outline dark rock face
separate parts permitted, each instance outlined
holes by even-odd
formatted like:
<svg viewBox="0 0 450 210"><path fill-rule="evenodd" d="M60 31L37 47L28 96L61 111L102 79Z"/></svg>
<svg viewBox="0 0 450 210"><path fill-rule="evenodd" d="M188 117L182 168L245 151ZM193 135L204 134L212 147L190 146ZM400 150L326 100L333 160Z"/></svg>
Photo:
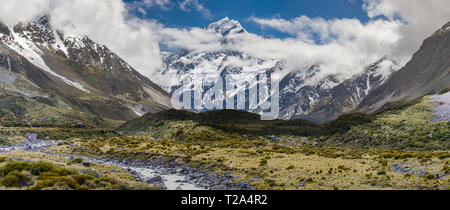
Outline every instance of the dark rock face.
<svg viewBox="0 0 450 210"><path fill-rule="evenodd" d="M2 34L8 36L10 35L10 31L6 25L0 22L0 34Z"/></svg>
<svg viewBox="0 0 450 210"><path fill-rule="evenodd" d="M428 94L437 92L450 87L450 22L449 22L430 37L424 41L419 51L415 53L412 59L404 68L393 74L390 80L383 85L372 92L364 99L359 108L360 110L367 111L372 111L378 109L388 102L403 99L413 99Z"/></svg>

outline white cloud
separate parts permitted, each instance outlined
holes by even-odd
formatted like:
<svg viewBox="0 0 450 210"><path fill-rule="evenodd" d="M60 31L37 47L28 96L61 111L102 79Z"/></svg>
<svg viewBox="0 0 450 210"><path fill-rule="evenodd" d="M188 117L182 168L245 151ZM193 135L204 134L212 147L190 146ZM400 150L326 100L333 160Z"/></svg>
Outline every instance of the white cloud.
<svg viewBox="0 0 450 210"><path fill-rule="evenodd" d="M146 9L154 7L158 7L163 10L168 10L172 8L173 4L171 1L172 0L139 0L135 1L132 1L134 2L128 4L127 6L129 10L135 10L144 15L148 14Z"/></svg>
<svg viewBox="0 0 450 210"><path fill-rule="evenodd" d="M27 21L34 18L39 15L41 15L47 11L50 7L52 0L34 0L26 1L16 0L18 1L12 0L3 0L0 9L0 19L5 23L11 25L16 23L19 21Z"/></svg>
<svg viewBox="0 0 450 210"><path fill-rule="evenodd" d="M212 16L211 11L203 6L198 0L182 0L179 5L179 8L185 11L191 11L191 9L193 9L202 13L204 17L209 18Z"/></svg>
<svg viewBox="0 0 450 210"><path fill-rule="evenodd" d="M146 5L147 7L158 6L162 7L166 7L171 4L171 1L169 0L142 0L142 3Z"/></svg>
<svg viewBox="0 0 450 210"><path fill-rule="evenodd" d="M450 5L448 0L368 0L364 0L364 4L363 8L367 11L369 17L373 18L379 16L383 16L390 20L400 19L407 23L400 27L400 34L402 38L396 45L392 53L398 56L409 58L414 52L418 50L423 40L431 35L450 20Z"/></svg>
<svg viewBox="0 0 450 210"><path fill-rule="evenodd" d="M220 42L219 38L216 33L208 32L199 28L184 29L168 28L162 28L156 32L160 38L160 42L166 46L172 49L176 49L183 48L191 50L199 50L212 51L219 50L221 46L220 47Z"/></svg>
<svg viewBox="0 0 450 210"><path fill-rule="evenodd" d="M320 76L326 76L330 74L338 74L344 79L349 77L356 73L360 72L367 65L381 58L390 52L391 47L395 45L401 38L398 33L401 21L373 20L365 24L361 23L358 19L340 19L326 20L322 18L310 18L305 16L301 16L291 20L286 20L281 18L263 19L253 17L251 20L264 28L270 27L295 36L294 37L282 40L278 39L264 40L260 40L254 37L244 38L241 44L248 51L259 54L259 56L269 55L276 56L281 59L287 59L289 69L297 69L314 64L320 64L324 70ZM254 42L264 42L264 44L258 44ZM252 49L252 45L258 47Z"/></svg>

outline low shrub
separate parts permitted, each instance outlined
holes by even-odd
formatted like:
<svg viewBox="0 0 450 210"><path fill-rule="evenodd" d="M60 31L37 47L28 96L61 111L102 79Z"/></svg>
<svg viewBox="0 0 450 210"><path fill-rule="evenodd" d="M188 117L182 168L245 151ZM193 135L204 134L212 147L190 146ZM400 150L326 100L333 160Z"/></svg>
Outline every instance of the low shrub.
<svg viewBox="0 0 450 210"><path fill-rule="evenodd" d="M446 93L450 92L450 88L447 88L439 92L440 95L446 94Z"/></svg>
<svg viewBox="0 0 450 210"><path fill-rule="evenodd" d="M287 170L291 170L295 168L295 166L291 165L290 165L285 169Z"/></svg>
<svg viewBox="0 0 450 210"><path fill-rule="evenodd" d="M9 187L16 187L20 188L23 187L30 186L33 184L32 179L30 175L23 174L23 173L18 171L14 171L9 173L3 178L2 178L0 182L2 186Z"/></svg>
<svg viewBox="0 0 450 210"><path fill-rule="evenodd" d="M386 175L386 171L379 171L378 173L377 171L377 175L382 176L382 175Z"/></svg>
<svg viewBox="0 0 450 210"><path fill-rule="evenodd" d="M76 175L72 175L72 179L73 179L80 185L82 185L86 183L86 181L90 180L94 180L95 178L93 176L82 174L74 174Z"/></svg>
<svg viewBox="0 0 450 210"><path fill-rule="evenodd" d="M42 180L50 178L54 178L59 176L60 175L54 172L44 172L40 174L38 178L40 180Z"/></svg>
<svg viewBox="0 0 450 210"><path fill-rule="evenodd" d="M75 188L75 190L82 191L90 190L91 189L87 186L82 185L84 186L79 186Z"/></svg>
<svg viewBox="0 0 450 210"><path fill-rule="evenodd" d="M71 161L73 163L79 164L83 163L84 160L80 158L76 158Z"/></svg>
<svg viewBox="0 0 450 210"><path fill-rule="evenodd" d="M33 163L31 165L30 171L32 175L38 176L42 173L55 171L54 170L57 168L52 164L47 162L41 161Z"/></svg>
<svg viewBox="0 0 450 210"><path fill-rule="evenodd" d="M436 178L435 175L431 174L427 174L422 177L426 180L432 180Z"/></svg>
<svg viewBox="0 0 450 210"><path fill-rule="evenodd" d="M446 165L444 165L442 170L444 173L445 174L450 174L450 167Z"/></svg>
<svg viewBox="0 0 450 210"><path fill-rule="evenodd" d="M53 180L54 186L57 186L70 189L76 189L79 185L73 178L65 176L66 177L60 177L56 178Z"/></svg>
<svg viewBox="0 0 450 210"><path fill-rule="evenodd" d="M259 164L261 167L267 165L268 161L268 160L271 158L267 156L263 158L262 158Z"/></svg>
<svg viewBox="0 0 450 210"><path fill-rule="evenodd" d="M23 172L21 171L29 170L31 166L29 163L20 161L11 161L7 163L6 164L4 167L0 168L0 177L2 177L6 176L10 173L14 171Z"/></svg>
<svg viewBox="0 0 450 210"><path fill-rule="evenodd" d="M55 183L53 179L41 179L43 180L39 180L31 189L32 190L42 190L48 188L53 187Z"/></svg>

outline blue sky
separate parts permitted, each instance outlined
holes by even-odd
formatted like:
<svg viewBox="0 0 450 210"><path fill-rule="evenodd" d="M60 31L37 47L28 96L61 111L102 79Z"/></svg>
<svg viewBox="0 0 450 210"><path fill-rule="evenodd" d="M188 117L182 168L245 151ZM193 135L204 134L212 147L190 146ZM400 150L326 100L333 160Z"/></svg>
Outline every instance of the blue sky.
<svg viewBox="0 0 450 210"><path fill-rule="evenodd" d="M145 8L145 14L135 11L134 14L142 18L155 19L161 23L168 27L184 28L189 27L203 27L226 16L232 19L238 20L249 32L261 35L268 35L281 38L289 36L278 31L266 29L262 30L258 25L247 19L252 16L263 18L280 17L286 19L291 19L303 15L313 18L320 17L327 19L340 18L356 18L364 22L368 21L367 14L362 9L362 2L359 0L198 0L199 3L211 13L207 15L193 8L188 11L184 10L179 7L179 3L186 0L173 0L171 4L164 8L154 6ZM124 0L128 3L135 3L140 1Z"/></svg>

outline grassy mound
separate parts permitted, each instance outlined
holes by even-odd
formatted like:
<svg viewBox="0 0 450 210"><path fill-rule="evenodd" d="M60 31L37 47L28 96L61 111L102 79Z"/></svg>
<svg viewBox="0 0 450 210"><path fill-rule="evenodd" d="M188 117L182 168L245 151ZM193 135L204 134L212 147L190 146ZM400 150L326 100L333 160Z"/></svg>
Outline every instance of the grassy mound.
<svg viewBox="0 0 450 210"><path fill-rule="evenodd" d="M228 133L236 133L244 135L286 135L309 136L319 136L345 132L349 130L352 126L361 124L368 123L374 120L374 116L358 113L345 115L327 124L316 124L303 119L264 121L260 120L260 116L256 114L246 112L230 110L224 110L201 113L195 113L177 110L170 110L154 114L150 113L140 118L128 122L119 127L118 130L123 131L147 131L153 128L162 126L170 122L190 121L196 123L200 126L207 126L212 128L221 130Z"/></svg>

